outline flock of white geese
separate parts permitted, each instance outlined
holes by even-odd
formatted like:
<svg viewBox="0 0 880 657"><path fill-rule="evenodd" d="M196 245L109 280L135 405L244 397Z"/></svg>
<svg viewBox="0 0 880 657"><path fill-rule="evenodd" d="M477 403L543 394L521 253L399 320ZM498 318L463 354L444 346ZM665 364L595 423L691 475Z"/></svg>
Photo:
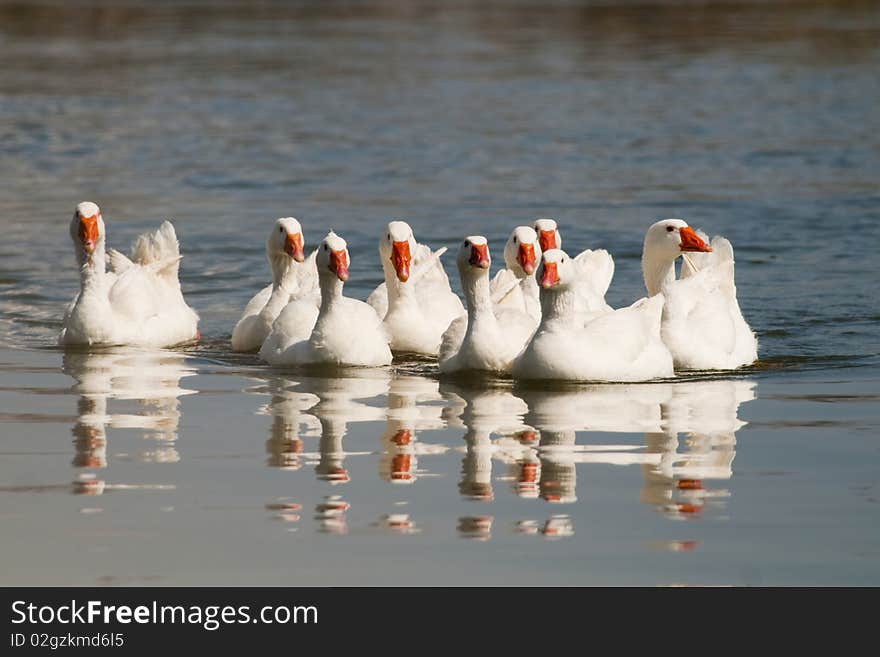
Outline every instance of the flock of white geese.
<svg viewBox="0 0 880 657"><path fill-rule="evenodd" d="M391 364L394 352L437 357L440 372L491 371L523 379L629 382L673 377L676 370L731 370L757 360L757 339L742 315L735 292L733 248L722 236L711 240L679 219L658 220L646 232L641 265L648 295L625 308L611 308L604 299L614 273L614 262L606 250L586 250L572 258L563 250L561 233L552 219L538 219L533 226L516 226L503 249L505 267L490 278L491 258L487 238L471 234L460 242L455 259L466 303L452 291L441 258L446 248L435 250L417 242L409 224L392 220L379 238L379 254L385 280L363 302L343 295L351 261L345 240L331 231L307 257L301 226L294 217L279 218L271 228L265 247L273 281L250 300L232 333L232 350L258 352L261 359L274 366L293 366L323 363L344 366L379 367ZM64 345L118 345L169 347L200 339L197 313L185 302L178 279L179 245L171 222L136 239L130 257L105 246L105 224L98 205L87 201L79 204L69 227L80 271L80 289L65 313L60 341ZM674 261L684 258L677 278Z"/></svg>

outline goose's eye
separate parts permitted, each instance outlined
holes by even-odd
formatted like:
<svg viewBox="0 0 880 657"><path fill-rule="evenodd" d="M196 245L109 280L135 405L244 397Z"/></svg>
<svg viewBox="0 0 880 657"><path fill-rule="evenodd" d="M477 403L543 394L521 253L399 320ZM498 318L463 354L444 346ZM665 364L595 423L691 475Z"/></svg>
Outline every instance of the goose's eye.
<svg viewBox="0 0 880 657"><path fill-rule="evenodd" d="M466 239L464 242L464 246L469 246L469 243Z"/></svg>
<svg viewBox="0 0 880 657"><path fill-rule="evenodd" d="M387 239L390 240L391 240L391 236L389 232L387 235Z"/></svg>
<svg viewBox="0 0 880 657"><path fill-rule="evenodd" d="M324 250L327 251L328 249L328 248L327 244L324 244Z"/></svg>
<svg viewBox="0 0 880 657"><path fill-rule="evenodd" d="M666 230L668 231L666 232L672 232L674 231L674 227L672 226L667 226Z"/></svg>

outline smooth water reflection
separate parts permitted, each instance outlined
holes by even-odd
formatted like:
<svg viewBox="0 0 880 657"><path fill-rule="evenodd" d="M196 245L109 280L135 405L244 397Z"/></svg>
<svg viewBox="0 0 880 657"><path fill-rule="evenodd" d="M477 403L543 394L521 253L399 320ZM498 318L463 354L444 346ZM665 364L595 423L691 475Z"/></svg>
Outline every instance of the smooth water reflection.
<svg viewBox="0 0 880 657"><path fill-rule="evenodd" d="M731 492L723 483L732 477L737 431L747 424L738 416L741 405L755 399L756 384L748 380L712 380L636 385L568 386L557 390L450 382L385 369L302 374L265 372L235 400L252 400L253 417L271 417L265 442L266 465L299 478L312 474L317 499L312 516L318 533L349 534L348 512L357 502L360 483L349 467L356 458L374 461L376 479L395 488L398 509L375 514L371 523L363 525L391 534L408 535L424 532L407 508L410 487L432 478L441 478L446 499L436 500L441 507L452 506L455 497L491 508L501 491L509 491L527 513L534 514L534 500L550 504L545 515L517 520L508 532L557 538L575 535L574 519L558 510L578 503L578 481L599 466L640 466L642 485L632 496L669 519L697 519L709 512L719 517ZM198 375L183 355L165 352L118 350L92 353L65 353L62 371L74 380L70 390L77 395L77 414L71 430L73 437L74 494L99 495L114 489L174 489L181 481L109 483L115 461L174 464L185 460L178 449L183 397L198 392L183 386L182 379ZM491 511L448 518L459 536L486 541L497 531ZM282 496L264 504L272 519L283 521L290 531L302 531L303 503ZM109 450L108 430L136 430L147 446L135 453ZM457 472L449 470L453 454L460 454Z"/></svg>
<svg viewBox="0 0 880 657"><path fill-rule="evenodd" d="M108 490L137 489L167 489L173 486L160 484L109 484L90 471L109 468L107 428L136 430L147 443L146 447L135 454L117 453L115 459L134 459L147 463L175 463L181 459L176 447L180 417L180 397L197 391L180 387L181 379L195 375L195 370L187 365L185 356L163 351L138 351L124 349L95 352L69 352L64 354L62 371L76 381L70 390L77 395L77 418L71 430L74 448L73 466L82 469L73 485L73 493L99 496Z"/></svg>

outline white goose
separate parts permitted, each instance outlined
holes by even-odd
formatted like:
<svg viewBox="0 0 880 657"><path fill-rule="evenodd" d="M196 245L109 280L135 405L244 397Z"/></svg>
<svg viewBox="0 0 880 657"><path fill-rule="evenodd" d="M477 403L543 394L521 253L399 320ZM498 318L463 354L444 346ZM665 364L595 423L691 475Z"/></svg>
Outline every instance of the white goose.
<svg viewBox="0 0 880 657"><path fill-rule="evenodd" d="M266 242L266 254L272 276L272 282L253 297L246 306L240 319L233 329L231 342L234 351L245 352L258 350L271 330L272 324L283 309L290 301L311 294L317 295L317 272L315 268L315 251L306 260L303 249L303 236L300 223L294 217L278 218L272 227Z"/></svg>
<svg viewBox="0 0 880 657"><path fill-rule="evenodd" d="M586 249L572 259L578 270L574 283L576 294L577 309L582 312L609 312L614 309L604 299L614 274L614 262L609 253L603 249L592 250ZM562 238L554 219L542 218L535 221L534 229L538 236L541 252L562 248Z"/></svg>
<svg viewBox="0 0 880 657"><path fill-rule="evenodd" d="M537 322L524 311L503 307L493 308L489 282L490 259L487 240L482 236L469 236L463 241L457 256L457 264L467 304L467 314L455 319L443 335L439 356L439 368L441 372L448 373L464 370L477 370L507 372L516 356L535 330Z"/></svg>
<svg viewBox="0 0 880 657"><path fill-rule="evenodd" d="M385 280L366 300L374 307L390 336L390 346L393 351L408 352L437 357L442 335L452 321L464 313L461 301L452 291L439 257L446 251L445 247L432 254L426 246L417 244L410 226L404 221L391 221L379 241L379 252ZM413 253L422 255L416 264Z"/></svg>
<svg viewBox="0 0 880 657"><path fill-rule="evenodd" d="M660 336L660 325L664 299L662 295L641 300L629 307L603 313L585 315L577 310L577 292L573 283L578 275L576 263L560 249L552 249L543 254L538 273L541 289L542 319L537 331L513 365L513 374L516 378L591 381L641 381L674 375L672 358Z"/></svg>
<svg viewBox="0 0 880 657"><path fill-rule="evenodd" d="M331 231L324 239L318 249L316 260L321 297L320 308L313 314L314 304L308 300L292 301L280 314L260 351L260 357L274 365L302 365L319 363L346 366L383 366L391 363L392 357L386 332L372 308L364 302L343 296L343 286L348 277L349 256L345 240ZM282 326L286 329L279 335Z"/></svg>
<svg viewBox="0 0 880 657"><path fill-rule="evenodd" d="M493 302L498 306L509 307L526 312L537 321L540 319L540 306L538 286L534 276L541 253L536 232L528 226L519 226L514 228L505 245L504 254L506 269L500 269L492 279L490 285Z"/></svg>
<svg viewBox="0 0 880 657"><path fill-rule="evenodd" d="M457 313L453 315L453 319L464 312L461 302L451 291L448 278L440 258L447 249L444 247L434 252L428 245L417 243L407 222L390 222L398 225L399 238L388 237L391 231L387 229L380 238L379 251L386 280L379 284L365 301L373 307L380 318L384 319L387 315L389 302L387 281L389 270L386 266L393 254L393 241L408 240L410 249L410 274L413 278L417 295L421 300L437 295L443 299L440 303L445 303L456 309ZM406 239L401 236L409 229L410 236ZM392 278L396 278L396 270L391 270ZM453 311L447 309L443 312L449 313Z"/></svg>
<svg viewBox="0 0 880 657"><path fill-rule="evenodd" d="M167 347L199 339L198 316L184 301L178 278L179 246L172 223L165 221L155 233L144 233L134 242L131 259L114 249L106 256L105 247L105 226L99 207L89 201L78 205L70 225L70 232L80 270L80 290L66 311L59 342L65 345L126 345L152 347ZM106 272L106 262L109 258L113 272Z"/></svg>
<svg viewBox="0 0 880 657"><path fill-rule="evenodd" d="M728 240L717 236L710 245L681 219L666 219L653 224L646 233L642 259L642 267L645 284L650 295L662 293L665 299L662 328L662 335L674 358L676 367L686 369L733 369L757 361L757 339L742 315L736 296L733 249ZM676 280L674 262L681 254L686 260L682 267L682 278Z"/></svg>

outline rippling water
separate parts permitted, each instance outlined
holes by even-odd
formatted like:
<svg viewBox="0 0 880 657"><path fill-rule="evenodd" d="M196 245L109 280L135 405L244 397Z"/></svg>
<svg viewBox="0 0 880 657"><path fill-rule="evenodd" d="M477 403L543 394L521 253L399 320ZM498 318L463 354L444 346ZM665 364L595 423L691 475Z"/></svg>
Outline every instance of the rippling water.
<svg viewBox="0 0 880 657"><path fill-rule="evenodd" d="M0 251L0 498L3 503L4 583L511 584L880 584L880 533L877 528L880 349L876 246L880 241L880 14L875 3L552 2L350 3L50 3L0 3L0 184L4 238ZM735 244L740 304L760 339L760 362L738 373L650 385L532 388L497 380L441 381L430 361L399 362L389 369L324 377L270 371L251 356L231 355L228 338L244 303L269 277L262 244L274 218L293 214L304 224L307 247L332 227L347 239L353 260L347 293L363 299L381 279L375 248L380 227L391 218L408 219L420 240L439 248L477 231L487 235L497 257L511 227L547 215L559 220L567 249L608 248L617 266L608 301L618 307L643 295L638 259L645 228L656 219L677 215ZM183 292L201 315L202 344L182 352L60 352L54 345L62 314L78 283L66 225L78 200L101 204L110 246L120 248L167 216L173 218L183 246Z"/></svg>

